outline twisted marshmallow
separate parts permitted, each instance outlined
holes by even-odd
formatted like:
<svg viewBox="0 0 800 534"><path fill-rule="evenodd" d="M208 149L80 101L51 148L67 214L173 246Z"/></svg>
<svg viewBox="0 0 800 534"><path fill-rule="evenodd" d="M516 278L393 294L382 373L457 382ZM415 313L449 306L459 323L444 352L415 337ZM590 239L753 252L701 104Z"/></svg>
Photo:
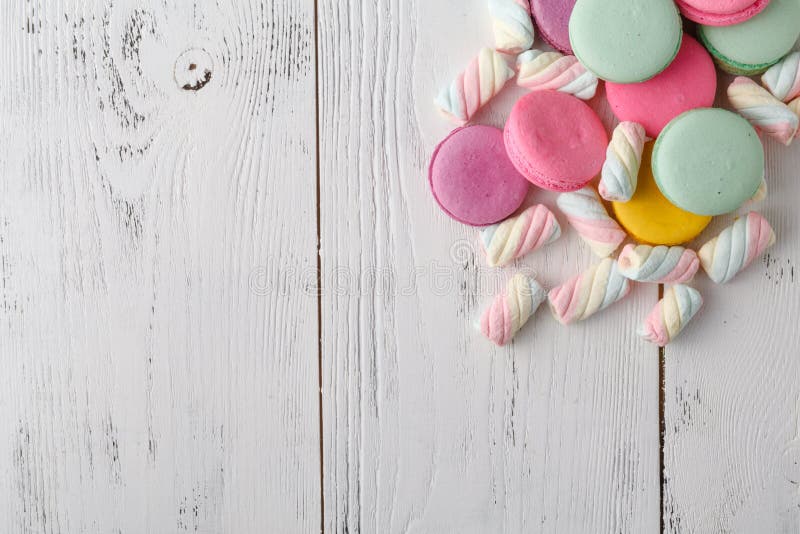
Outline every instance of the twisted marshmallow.
<svg viewBox="0 0 800 534"><path fill-rule="evenodd" d="M528 0L489 0L489 11L493 21L496 49L502 52L517 54L531 48L534 41L534 29Z"/></svg>
<svg viewBox="0 0 800 534"><path fill-rule="evenodd" d="M757 212L750 212L747 216L738 219L718 236L706 243L698 253L703 268L711 279L717 283L726 283L747 267L767 249L775 243L775 234L768 221Z"/></svg>
<svg viewBox="0 0 800 534"><path fill-rule="evenodd" d="M796 51L788 55L781 61L769 69L762 77L762 83L776 98L784 102L788 102L796 97L800 96L800 51Z"/></svg>
<svg viewBox="0 0 800 534"><path fill-rule="evenodd" d="M570 223L598 257L603 258L612 254L626 238L626 233L615 220L610 217L596 192L590 186L577 191L560 194L557 201L558 206L567 217Z"/></svg>
<svg viewBox="0 0 800 534"><path fill-rule="evenodd" d="M551 310L555 318L564 325L585 319L627 296L630 291L630 281L619 272L617 261L607 258L591 268L550 291L548 297Z"/></svg>
<svg viewBox="0 0 800 534"><path fill-rule="evenodd" d="M648 316L641 328L639 335L648 341L663 347L676 338L697 313L703 305L703 298L697 290L684 285L676 285L667 289L664 294L664 298L660 300Z"/></svg>
<svg viewBox="0 0 800 534"><path fill-rule="evenodd" d="M618 260L620 273L625 277L636 281L663 284L680 284L690 281L694 276L699 268L700 264L697 254L692 250L677 246L670 247L664 246L635 245L629 244L623 248Z"/></svg>
<svg viewBox="0 0 800 534"><path fill-rule="evenodd" d="M517 84L533 91L552 89L573 95L584 100L590 99L595 95L598 84L598 78L584 68L575 56L565 56L557 52L543 52L539 50L530 50L521 54L517 59L517 68L519 72Z"/></svg>
<svg viewBox="0 0 800 534"><path fill-rule="evenodd" d="M472 60L466 70L462 73L446 88L442 91L436 100L437 105L442 113L456 123L462 125L468 122L480 108L499 92L514 75L514 71L510 68L503 57L497 51L484 47L476 58Z"/></svg>
<svg viewBox="0 0 800 534"><path fill-rule="evenodd" d="M519 215L508 219L499 224L487 227L480 234L489 267L495 267L504 265L558 239L561 234L561 229L557 220L551 211L543 205L535 205L528 208Z"/></svg>
<svg viewBox="0 0 800 534"><path fill-rule="evenodd" d="M798 117L788 106L773 96L766 90L747 77L740 76L735 79L728 88L728 97L733 107L755 127L786 145L791 144L800 124Z"/></svg>
<svg viewBox="0 0 800 534"><path fill-rule="evenodd" d="M481 316L479 327L483 335L499 346L503 346L510 342L513 337L525 324L546 298L546 291L533 279L518 272L508 283L504 292L496 298Z"/></svg>
<svg viewBox="0 0 800 534"><path fill-rule="evenodd" d="M762 178L761 184L754 195L744 204L752 204L761 202L767 198L768 194L768 186L765 178Z"/></svg>
<svg viewBox="0 0 800 534"><path fill-rule="evenodd" d="M788 104L788 106L793 113L799 117L800 117L800 97L798 97ZM800 137L800 127L796 133L796 137Z"/></svg>
<svg viewBox="0 0 800 534"><path fill-rule="evenodd" d="M622 122L614 130L611 141L607 149L606 160L603 166L599 190L600 195L605 199L611 201L628 202L632 197L637 187L643 149L646 137L644 126L634 122Z"/></svg>

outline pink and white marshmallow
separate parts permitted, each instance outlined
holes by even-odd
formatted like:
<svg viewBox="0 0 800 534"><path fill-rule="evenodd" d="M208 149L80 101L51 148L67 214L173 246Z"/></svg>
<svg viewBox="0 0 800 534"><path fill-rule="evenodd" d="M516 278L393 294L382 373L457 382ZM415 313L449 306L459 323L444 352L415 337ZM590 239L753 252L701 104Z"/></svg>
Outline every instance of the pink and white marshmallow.
<svg viewBox="0 0 800 534"><path fill-rule="evenodd" d="M795 98L800 96L800 51L796 51L789 54L781 61L767 70L762 77L762 83L777 99L785 102L789 102Z"/></svg>
<svg viewBox="0 0 800 534"><path fill-rule="evenodd" d="M776 236L769 222L762 216L755 212L751 212L746 216L738 219L714 238L709 241L699 250L698 254L703 269L714 282L721 284L728 282L745 269L775 243Z"/></svg>
<svg viewBox="0 0 800 534"><path fill-rule="evenodd" d="M697 290L688 286L679 284L666 289L663 297L653 309L646 319L639 332L642 338L659 346L664 347L676 338L701 309L703 304L703 298Z"/></svg>
<svg viewBox="0 0 800 534"><path fill-rule="evenodd" d="M626 233L615 220L611 218L597 193L590 187L586 187L577 191L560 194L557 200L558 206L581 237L598 257L603 258L610 256L627 237Z"/></svg>
<svg viewBox="0 0 800 534"><path fill-rule="evenodd" d="M543 205L533 205L524 210L520 215L510 218L498 224L487 227L480 232L481 242L484 249L488 265L492 267L503 266L557 240L561 234L561 228L556 218L550 210Z"/></svg>
<svg viewBox="0 0 800 534"><path fill-rule="evenodd" d="M629 244L624 247L618 259L620 272L625 277L635 281L662 284L681 284L689 281L694 277L700 266L700 261L695 251L679 246L660 246L638 245Z"/></svg>
<svg viewBox="0 0 800 534"><path fill-rule="evenodd" d="M480 319L479 328L484 336L499 346L503 346L509 343L517 332L525 325L541 304L547 298L547 293L537 281L519 272L509 281L504 292L495 298L490 306L485 310Z"/></svg>
<svg viewBox="0 0 800 534"><path fill-rule="evenodd" d="M503 56L493 49L483 48L476 58L472 60L466 70L462 73L446 88L439 95L436 100L436 104L440 111L453 122L459 125L464 125L476 114L479 109L500 92L509 80L514 77L515 73L509 66Z"/></svg>
<svg viewBox="0 0 800 534"><path fill-rule="evenodd" d="M727 90L729 101L739 114L745 118L756 128L765 134L770 136L787 146L791 144L800 126L800 118L785 104L776 98L768 91L749 78L741 76L734 79Z"/></svg>
<svg viewBox="0 0 800 534"><path fill-rule="evenodd" d="M502 52L512 54L518 54L531 48L534 42L535 33L530 11L530 6L528 0L488 0L489 11L492 18L496 49Z"/></svg>
<svg viewBox="0 0 800 534"><path fill-rule="evenodd" d="M583 320L619 301L630 293L630 281L620 273L617 262L607 257L598 264L550 291L548 297L550 308L555 318L564 325Z"/></svg>

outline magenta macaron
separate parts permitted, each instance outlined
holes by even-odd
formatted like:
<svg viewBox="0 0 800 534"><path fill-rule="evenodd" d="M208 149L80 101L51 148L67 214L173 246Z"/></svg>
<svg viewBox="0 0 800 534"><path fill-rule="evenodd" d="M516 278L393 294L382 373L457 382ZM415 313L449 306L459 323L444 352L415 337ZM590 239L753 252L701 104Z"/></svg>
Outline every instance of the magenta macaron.
<svg viewBox="0 0 800 534"><path fill-rule="evenodd" d="M630 121L642 124L648 136L655 138L672 119L689 110L704 107L711 107L715 99L717 84L717 76L713 60L704 47L690 36L684 34L681 47L675 59L668 68L650 80L635 84L606 83L606 93L608 101L614 113L620 121Z"/></svg>
<svg viewBox="0 0 800 534"><path fill-rule="evenodd" d="M539 35L548 43L558 50L566 54L573 55L569 35L569 20L577 0L531 0L530 4L531 10Z"/></svg>
<svg viewBox="0 0 800 534"><path fill-rule="evenodd" d="M709 26L727 26L741 23L753 17L765 9L771 0L675 0L683 16L697 23Z"/></svg>
<svg viewBox="0 0 800 534"><path fill-rule="evenodd" d="M472 226L484 226L499 222L511 215L520 207L529 189L529 183L516 169L507 156L501 130L490 126L476 125L453 130L435 149L429 167L429 183L435 199L443 210L453 219Z"/></svg>
<svg viewBox="0 0 800 534"><path fill-rule="evenodd" d="M551 90L529 93L518 101L512 110L504 131L506 148L509 157L521 174L534 184L548 190L563 192L581 189L599 173L603 164L608 143L608 135L599 117L587 104L571 95Z"/></svg>

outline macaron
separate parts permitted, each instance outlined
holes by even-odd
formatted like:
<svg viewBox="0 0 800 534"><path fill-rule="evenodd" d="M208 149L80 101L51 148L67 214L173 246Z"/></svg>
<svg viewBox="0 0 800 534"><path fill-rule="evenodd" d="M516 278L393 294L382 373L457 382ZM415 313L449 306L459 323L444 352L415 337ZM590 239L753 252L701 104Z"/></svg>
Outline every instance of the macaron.
<svg viewBox="0 0 800 534"><path fill-rule="evenodd" d="M648 136L655 138L670 121L682 113L691 109L712 106L716 97L717 75L713 61L703 46L690 36L684 34L680 50L674 61L664 71L647 81L636 84L621 84L610 82L606 83L607 98L614 113L621 121L632 121L643 125Z"/></svg>
<svg viewBox="0 0 800 534"><path fill-rule="evenodd" d="M429 168L429 183L435 199L443 210L453 219L472 226L483 226L499 222L514 213L523 202L529 188L529 183L514 167L506 154L502 130L493 127L478 125L456 129L438 145L433 154Z"/></svg>
<svg viewBox="0 0 800 534"><path fill-rule="evenodd" d="M766 8L771 0L675 0L682 14L688 19L701 24L712 26L726 26L741 23L755 16Z"/></svg>
<svg viewBox="0 0 800 534"><path fill-rule="evenodd" d="M712 26L702 25L698 27L698 36L720 66L729 73L743 75L753 75L762 73L790 52L800 35L800 0L772 0L761 13L742 23L730 26Z"/></svg>
<svg viewBox="0 0 800 534"><path fill-rule="evenodd" d="M548 190L563 192L581 189L601 171L608 142L608 136L599 117L587 104L572 95L551 90L531 92L519 99L513 108L505 127L505 143L508 156L519 172L535 185Z"/></svg>
<svg viewBox="0 0 800 534"><path fill-rule="evenodd" d="M569 25L570 41L574 53L585 67L601 79L618 83L634 83L648 80L667 68L677 54L681 44L682 22L677 8L672 0L584 0L578 0L573 10Z"/></svg>
<svg viewBox="0 0 800 534"><path fill-rule="evenodd" d="M569 37L569 22L576 0L531 0L530 5L532 14L540 35L545 41L556 49L566 54L573 55Z"/></svg>
<svg viewBox="0 0 800 534"><path fill-rule="evenodd" d="M641 243L653 245L679 245L690 241L699 235L710 223L712 217L698 215L685 211L671 203L661 192L654 179L651 163L654 142L650 142L645 145L639 177L638 186L634 195L629 202L612 202L612 210L619 223L631 236Z"/></svg>
<svg viewBox="0 0 800 534"><path fill-rule="evenodd" d="M746 201L753 197L761 185L765 168L765 158L763 146L755 130L746 119L732 112L721 109L704 108L686 112L669 123L657 140L653 152L652 164L655 180L664 196L680 208L699 215L719 215L736 210Z"/></svg>

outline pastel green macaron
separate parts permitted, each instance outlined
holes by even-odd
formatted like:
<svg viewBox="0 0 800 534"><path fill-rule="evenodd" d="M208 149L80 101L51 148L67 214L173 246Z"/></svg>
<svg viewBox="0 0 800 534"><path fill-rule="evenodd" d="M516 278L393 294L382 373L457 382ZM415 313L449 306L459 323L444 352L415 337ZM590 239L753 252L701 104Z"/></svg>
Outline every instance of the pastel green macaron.
<svg viewBox="0 0 800 534"><path fill-rule="evenodd" d="M763 146L756 132L747 120L727 110L712 108L703 108L686 112L671 121L658 137L653 151L652 166L656 183L665 197L678 207L698 215L719 215L736 210L746 201L753 197L761 184L764 173L765 158Z"/></svg>
<svg viewBox="0 0 800 534"><path fill-rule="evenodd" d="M677 54L681 44L682 26L679 12L673 0L578 0L572 12L569 24L570 41L574 53L585 67L601 79L617 83L633 83L645 81L655 76L668 67Z"/></svg>
<svg viewBox="0 0 800 534"><path fill-rule="evenodd" d="M800 34L800 0L772 0L767 8L756 16L742 23L729 26L698 26L698 36L722 69L730 73L740 75L754 75L762 73L791 51Z"/></svg>

